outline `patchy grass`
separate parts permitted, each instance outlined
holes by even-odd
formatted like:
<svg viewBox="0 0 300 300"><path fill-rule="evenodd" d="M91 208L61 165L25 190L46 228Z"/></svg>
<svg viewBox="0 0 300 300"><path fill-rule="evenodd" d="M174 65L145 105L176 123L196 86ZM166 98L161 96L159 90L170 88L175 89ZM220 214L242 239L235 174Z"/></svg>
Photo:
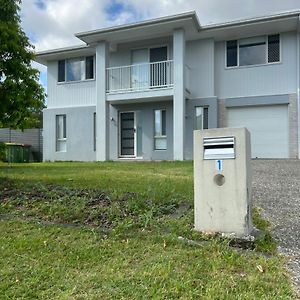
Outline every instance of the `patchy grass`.
<svg viewBox="0 0 300 300"><path fill-rule="evenodd" d="M54 163L22 165L0 165L0 234L0 294L3 299L174 299L293 299L293 294L287 277L284 271L282 258L276 254L276 247L268 232L254 247L257 251L236 251L229 246L230 242L217 236L205 236L193 231L193 196L192 163L187 162L139 163ZM267 232L269 226L259 216L258 212L254 210L254 218L256 225ZM197 243L190 244L186 240L192 240ZM263 256L261 251L269 254ZM185 239L178 239L179 235Z"/></svg>

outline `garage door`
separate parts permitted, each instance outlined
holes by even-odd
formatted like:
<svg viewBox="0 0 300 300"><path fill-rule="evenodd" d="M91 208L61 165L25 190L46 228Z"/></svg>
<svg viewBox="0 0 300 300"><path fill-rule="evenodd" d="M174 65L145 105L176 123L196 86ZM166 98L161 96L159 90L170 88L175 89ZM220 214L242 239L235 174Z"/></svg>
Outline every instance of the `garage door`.
<svg viewBox="0 0 300 300"><path fill-rule="evenodd" d="M274 106L242 107L236 107L228 108L228 127L247 127L251 134L252 154L252 158L286 158L289 156L288 145L288 112L287 105L274 105Z"/></svg>

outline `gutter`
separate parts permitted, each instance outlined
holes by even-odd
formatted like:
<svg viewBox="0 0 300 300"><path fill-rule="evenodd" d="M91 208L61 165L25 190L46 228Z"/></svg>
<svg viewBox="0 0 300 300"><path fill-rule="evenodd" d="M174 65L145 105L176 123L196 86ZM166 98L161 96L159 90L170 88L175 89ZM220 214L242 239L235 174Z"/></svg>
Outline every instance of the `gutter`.
<svg viewBox="0 0 300 300"><path fill-rule="evenodd" d="M300 10L293 10L295 11L283 12L285 13L280 13L273 15L268 15L251 18L225 22L223 23L207 25L202 26L201 28L203 31L206 30L218 29L236 26L247 25L253 24L254 23L270 21L282 19L287 19L293 17L299 17L300 13Z"/></svg>

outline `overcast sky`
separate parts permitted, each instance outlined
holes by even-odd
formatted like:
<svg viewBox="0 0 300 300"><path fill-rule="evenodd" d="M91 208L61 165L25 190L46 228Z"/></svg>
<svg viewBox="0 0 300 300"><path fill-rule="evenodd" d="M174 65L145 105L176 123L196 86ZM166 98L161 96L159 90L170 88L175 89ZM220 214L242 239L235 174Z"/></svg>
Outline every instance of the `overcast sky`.
<svg viewBox="0 0 300 300"><path fill-rule="evenodd" d="M74 37L74 33L104 27L132 22L194 10L197 12L201 24L217 23L232 20L265 15L287 11L296 10L300 10L300 0L23 0L21 8L21 12L22 26L27 35L35 46L37 50L42 50L79 44L81 42ZM46 79L45 68L38 66L42 72L41 76L41 80L44 85Z"/></svg>

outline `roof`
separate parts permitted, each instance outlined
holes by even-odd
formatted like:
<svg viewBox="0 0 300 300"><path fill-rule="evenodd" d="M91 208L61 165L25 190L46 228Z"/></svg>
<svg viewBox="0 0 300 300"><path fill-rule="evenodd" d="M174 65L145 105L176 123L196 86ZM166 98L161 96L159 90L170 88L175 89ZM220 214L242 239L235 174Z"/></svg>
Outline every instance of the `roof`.
<svg viewBox="0 0 300 300"><path fill-rule="evenodd" d="M94 47L84 44L83 45L79 45L68 47L54 49L43 51L41 51L36 54L35 61L42 64L47 65L47 61L63 59L67 56L69 58L81 56L85 56L94 55L95 49L94 51Z"/></svg>
<svg viewBox="0 0 300 300"><path fill-rule="evenodd" d="M164 17L138 22L122 25L101 29L83 32L77 33L74 35L83 41L88 43L92 42L96 40L104 40L111 39L115 40L114 35L118 35L118 37L120 33L120 38L117 39L118 41L124 37L124 33L129 33L136 32L137 36L140 32L141 36L145 36L145 30L164 32L173 29L181 27L189 27L197 32L201 29L201 26L195 11L188 12Z"/></svg>
<svg viewBox="0 0 300 300"><path fill-rule="evenodd" d="M219 40L261 34L263 25L264 34L296 30L300 30L299 23L300 10L295 10L282 13L226 22L217 24L212 24L201 26L195 11L158 18L134 23L94 30L77 33L74 35L86 44L84 45L79 45L71 47L55 49L46 51L38 52L35 61L46 65L48 60L62 59L67 56L72 57L90 55L95 52L95 43L105 40L112 44L123 43L161 37L171 36L173 31L178 28L184 28L186 35L186 40L206 38L212 38Z"/></svg>
<svg viewBox="0 0 300 300"><path fill-rule="evenodd" d="M251 24L259 22L270 21L274 20L283 19L294 17L299 17L300 13L300 10L293 10L291 11L281 12L274 14L270 15L258 16L251 18L237 20L220 23L211 24L203 26L201 26L201 30L210 29L223 28L227 27L244 25Z"/></svg>

